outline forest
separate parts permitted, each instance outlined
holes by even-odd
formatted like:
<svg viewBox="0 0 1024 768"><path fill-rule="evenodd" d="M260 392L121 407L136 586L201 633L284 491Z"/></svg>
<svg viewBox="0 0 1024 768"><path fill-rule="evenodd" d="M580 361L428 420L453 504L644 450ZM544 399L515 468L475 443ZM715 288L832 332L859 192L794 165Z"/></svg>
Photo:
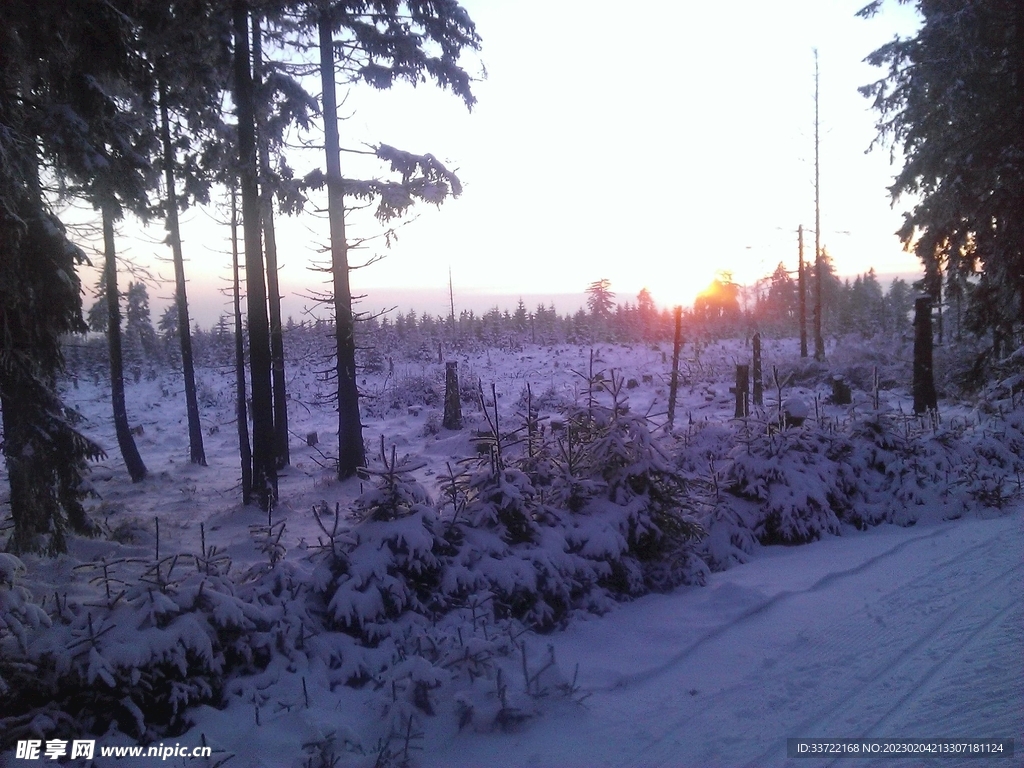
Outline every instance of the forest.
<svg viewBox="0 0 1024 768"><path fill-rule="evenodd" d="M873 270L845 279L822 248L792 270L783 264L750 286L723 270L689 308L659 307L647 289L626 299L604 277L582 286L585 305L562 312L552 304L465 311L434 315L407 306L382 315L361 311L349 280L359 246L351 217L371 215L386 239L416 206L439 205L463 193L462 179L435 157L389 146L343 147L338 125L344 88L360 84L383 92L400 82L437 87L472 109L475 55L484 48L471 17L456 1L118 0L78 3L9 1L0 4L0 394L4 489L0 496L0 750L94 738L104 745L215 744L208 766L259 754L267 725L293 765L414 765L462 734L517 734L550 714L582 713L591 694L545 639L654 595L690 595L779 545L811 544L891 526L904 528L1017 514L1024 460L1021 333L1024 304L1024 8L1014 3L916 1L921 27L870 54L881 79L861 89L877 115L878 143L903 162L889 191L895 205L909 204L898 236L924 267L922 280L882 282ZM216 198L229 206L233 311L204 329L191 317L179 216ZM275 221L322 207L328 221L326 319L282 317ZM174 272L174 302L154 319L146 279L127 274L117 227L127 221L162 222ZM102 255L100 284L82 285L87 253L78 222L62 219L71 201L90 210ZM322 167L298 177L288 161L297 135L322 157ZM227 717L250 723L254 747L232 738Z"/></svg>

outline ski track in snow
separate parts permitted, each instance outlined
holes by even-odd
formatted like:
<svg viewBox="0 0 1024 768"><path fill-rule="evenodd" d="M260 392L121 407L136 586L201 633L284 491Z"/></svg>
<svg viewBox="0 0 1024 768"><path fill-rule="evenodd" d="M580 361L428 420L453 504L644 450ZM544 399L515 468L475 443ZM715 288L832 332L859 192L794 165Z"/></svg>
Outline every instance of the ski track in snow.
<svg viewBox="0 0 1024 768"><path fill-rule="evenodd" d="M792 765L812 768L849 762L786 758L787 737L849 738L853 737L952 738L1022 737L1024 717L1006 702L1024 702L1021 519L1019 512L1011 517L937 527L870 554L854 566L831 570L802 589L785 589L696 638L664 662L618 678L593 691L583 710L545 718L516 735L491 735L509 749L488 750L509 757L508 765L738 766ZM458 737L426 762L433 765L474 764L476 736ZM611 615L608 631L624 634L621 647L640 641L643 630ZM1020 760L942 759L942 766L1020 765ZM858 760L856 766L892 765L892 760ZM713 577L727 582L744 567ZM785 569L788 552L771 564ZM559 649L559 662L570 669L565 650ZM678 595L683 602L696 593Z"/></svg>

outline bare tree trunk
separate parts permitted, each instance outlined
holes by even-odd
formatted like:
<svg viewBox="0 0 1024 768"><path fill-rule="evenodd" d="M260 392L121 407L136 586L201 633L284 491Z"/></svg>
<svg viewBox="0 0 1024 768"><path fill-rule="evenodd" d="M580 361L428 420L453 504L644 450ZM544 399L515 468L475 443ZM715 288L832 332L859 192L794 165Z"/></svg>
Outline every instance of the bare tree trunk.
<svg viewBox="0 0 1024 768"><path fill-rule="evenodd" d="M111 392L115 429L119 448L133 482L139 482L147 476L147 470L139 453L129 426L124 385L119 301L113 219L114 215L109 204L103 204L101 208L104 245L106 298L108 311L107 334L110 366Z"/></svg>
<svg viewBox="0 0 1024 768"><path fill-rule="evenodd" d="M757 406L763 406L763 381L762 368L761 341L760 332L754 334L752 341L753 345L752 358L753 404Z"/></svg>
<svg viewBox="0 0 1024 768"><path fill-rule="evenodd" d="M462 428L462 419L461 404L457 368L457 362L451 361L446 363L446 381L443 422L444 428L451 430L458 430Z"/></svg>
<svg viewBox="0 0 1024 768"><path fill-rule="evenodd" d="M241 468L241 483L243 504L247 505L251 503L253 486L252 473L252 458L247 421L244 346L240 288L237 209L237 195L234 186L231 191L231 228L233 283L233 301L235 332L236 398L236 416Z"/></svg>
<svg viewBox="0 0 1024 768"><path fill-rule="evenodd" d="M261 179L261 209L267 277L267 288L269 301L270 349L272 368L272 384L274 415L276 465L279 469L290 463L287 403L280 289L279 285L277 253L273 206L273 191L268 181L270 174L269 138L266 134L264 112L267 101L261 96L256 114L257 141ZM260 27L258 19L254 19L252 32L253 46L252 54L255 88L258 94L263 86L263 65Z"/></svg>
<svg viewBox="0 0 1024 768"><path fill-rule="evenodd" d="M931 299L925 295L915 299L915 317L914 321L915 331L913 374L913 409L915 414L922 414L928 411L937 409L937 395L934 383L933 360L933 347L931 317Z"/></svg>
<svg viewBox="0 0 1024 768"><path fill-rule="evenodd" d="M175 299L178 321L178 332L181 350L190 448L190 461L195 464L207 466L198 405L186 288L177 204L174 170L174 152L171 141L165 86L161 85L159 91L159 104L161 120L161 137L163 146L165 182L167 189L167 223L175 277Z"/></svg>
<svg viewBox="0 0 1024 768"><path fill-rule="evenodd" d="M242 207L245 256L247 309L253 428L252 443L253 490L257 496L261 509L268 510L277 497L277 478L275 452L269 328L260 225L260 205L257 175L254 98L249 49L248 8L244 0L235 0L233 4L234 62L235 97L238 126L239 173Z"/></svg>
<svg viewBox="0 0 1024 768"><path fill-rule="evenodd" d="M336 339L339 434L338 474L341 480L354 475L359 468L365 465L365 454L359 410L356 377L354 329L345 226L344 189L341 173L333 47L332 12L329 2L321 2L319 23L320 67L322 81L329 219L330 227Z"/></svg>
<svg viewBox="0 0 1024 768"><path fill-rule="evenodd" d="M679 360L682 344L682 306L676 306L674 310L674 334L672 368L670 378L670 387L667 420L670 431L674 427L674 423L678 385Z"/></svg>
<svg viewBox="0 0 1024 768"><path fill-rule="evenodd" d="M820 207L820 151L819 128L819 78L817 49L815 49L815 155L814 171L815 179L815 298L814 315L815 337L815 360L821 361L825 360L825 351L823 333L823 307L822 303L823 279L824 266L822 257Z"/></svg>
<svg viewBox="0 0 1024 768"><path fill-rule="evenodd" d="M806 298L807 294L806 281L806 267L804 259L804 247L803 228L800 224L798 231L798 289L799 297L800 357L805 359L808 355L808 348L806 314Z"/></svg>

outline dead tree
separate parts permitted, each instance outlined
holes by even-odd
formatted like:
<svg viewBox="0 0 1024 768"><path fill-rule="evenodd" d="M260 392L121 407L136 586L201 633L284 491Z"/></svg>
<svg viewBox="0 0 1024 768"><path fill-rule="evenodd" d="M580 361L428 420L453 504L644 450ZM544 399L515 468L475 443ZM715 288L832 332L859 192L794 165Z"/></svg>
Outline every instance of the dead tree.
<svg viewBox="0 0 1024 768"><path fill-rule="evenodd" d="M446 429L453 430L462 429L462 418L457 369L457 362L452 361L446 363L446 380L443 425Z"/></svg>
<svg viewBox="0 0 1024 768"><path fill-rule="evenodd" d="M735 395L735 405L734 418L744 418L749 416L749 377L750 375L749 366L745 365L737 365L735 385L729 391Z"/></svg>
<svg viewBox="0 0 1024 768"><path fill-rule="evenodd" d="M670 389L668 409L668 425L670 430L674 425L676 401L678 388L678 377L679 359L682 343L681 320L682 307L677 306L674 310L675 329L673 347L673 357L670 384Z"/></svg>
<svg viewBox="0 0 1024 768"><path fill-rule="evenodd" d="M753 388L753 404L756 406L763 406L763 381L762 368L761 345L761 338L759 333L755 333L753 337L753 346L752 353L753 357L752 364Z"/></svg>
<svg viewBox="0 0 1024 768"><path fill-rule="evenodd" d="M913 373L913 409L915 414L923 414L929 411L937 410L937 395L934 382L933 359L933 346L931 322L931 298L927 296L919 296L915 301L915 317L914 321L915 333Z"/></svg>

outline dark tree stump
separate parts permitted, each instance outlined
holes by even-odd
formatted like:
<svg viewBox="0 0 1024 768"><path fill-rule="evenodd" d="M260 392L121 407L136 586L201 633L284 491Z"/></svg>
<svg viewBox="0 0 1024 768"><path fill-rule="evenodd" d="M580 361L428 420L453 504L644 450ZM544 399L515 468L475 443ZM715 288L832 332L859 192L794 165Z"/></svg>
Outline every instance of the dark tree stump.
<svg viewBox="0 0 1024 768"><path fill-rule="evenodd" d="M461 429L462 423L461 405L457 369L457 362L446 362L446 381L444 407L443 425L446 429L453 430Z"/></svg>
<svg viewBox="0 0 1024 768"><path fill-rule="evenodd" d="M913 376L913 408L915 414L923 414L931 410L937 410L937 395L934 383L933 358L933 346L931 322L931 299L927 296L920 296L915 301L915 315L914 324L915 330Z"/></svg>
<svg viewBox="0 0 1024 768"><path fill-rule="evenodd" d="M736 418L743 418L749 416L749 387L750 367L746 365L736 365L736 385L728 390L734 394L736 401L734 416Z"/></svg>
<svg viewBox="0 0 1024 768"><path fill-rule="evenodd" d="M843 376L839 375L832 376L832 400L835 405L848 405L852 403L852 393L851 388Z"/></svg>

